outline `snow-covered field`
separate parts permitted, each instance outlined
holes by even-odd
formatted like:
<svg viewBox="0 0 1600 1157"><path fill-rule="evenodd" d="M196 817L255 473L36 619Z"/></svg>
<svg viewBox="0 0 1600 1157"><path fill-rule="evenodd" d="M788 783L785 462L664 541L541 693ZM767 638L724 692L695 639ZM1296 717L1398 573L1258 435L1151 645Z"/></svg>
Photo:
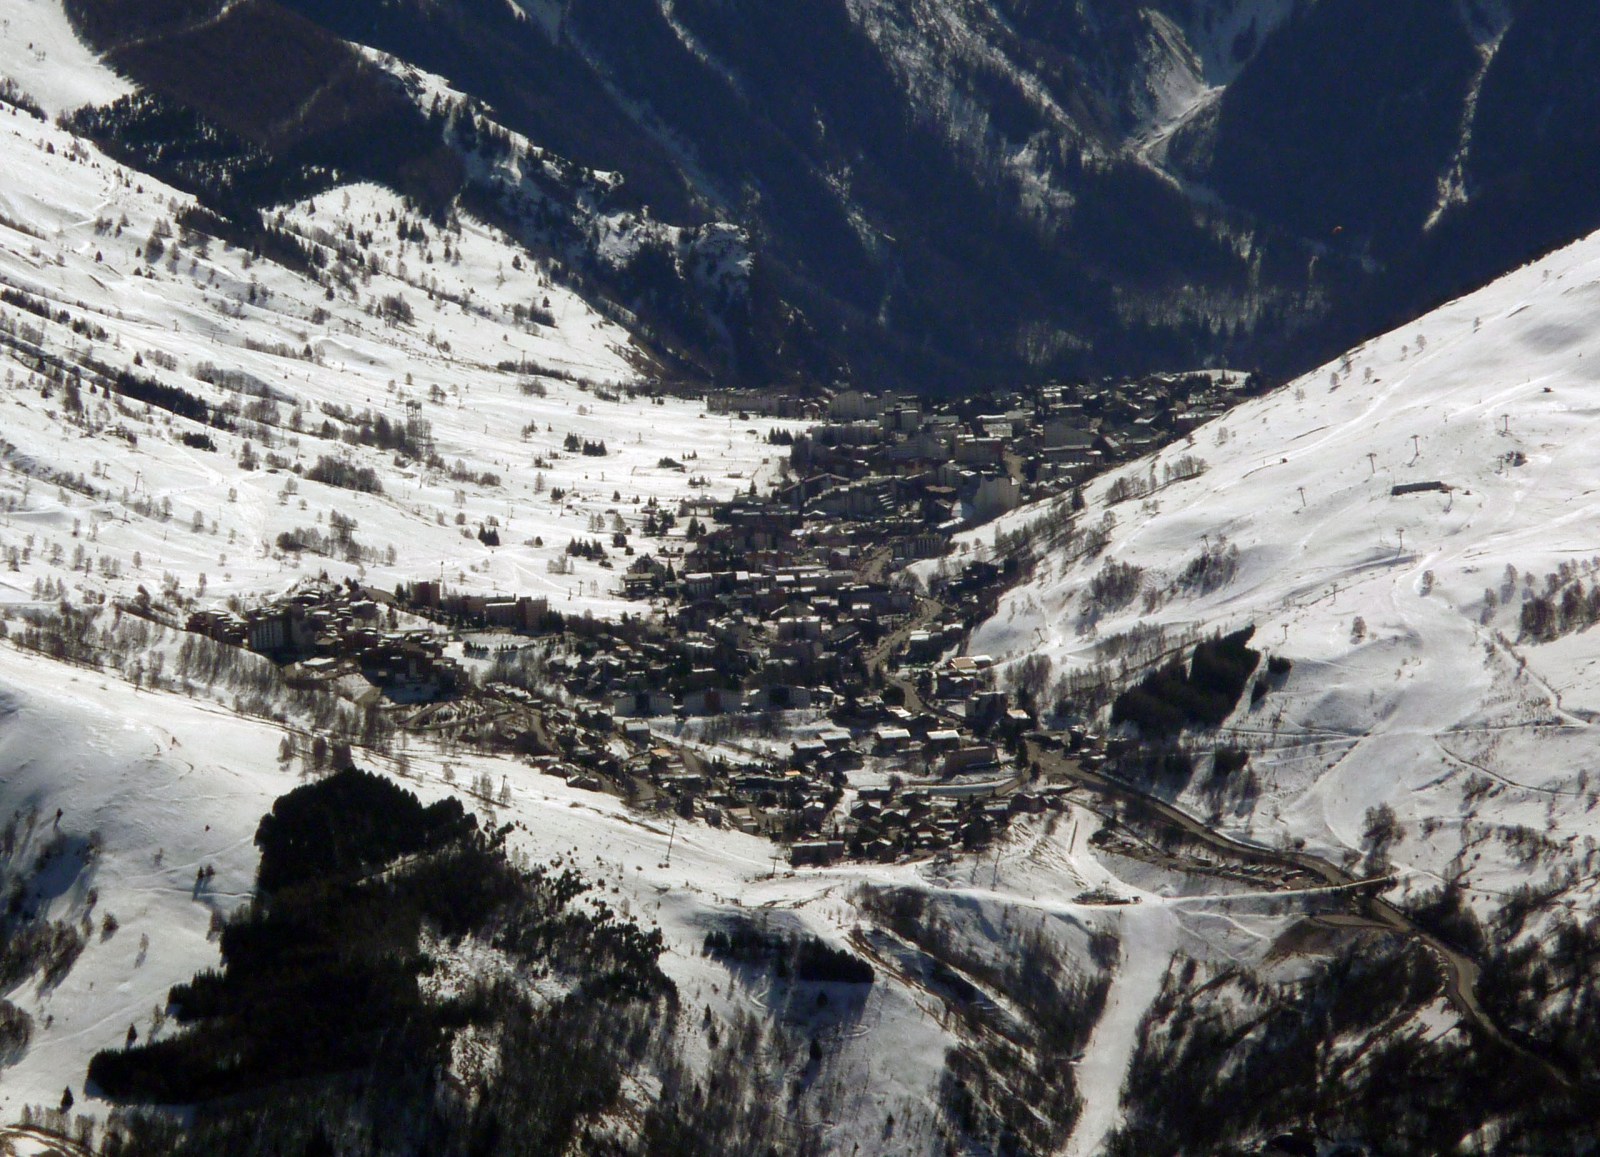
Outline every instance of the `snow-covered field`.
<svg viewBox="0 0 1600 1157"><path fill-rule="evenodd" d="M0 478L0 542L28 555L0 577L0 601L31 601L40 580L123 595L173 584L210 597L280 591L297 565L338 576L359 573L378 585L441 576L456 590L547 595L557 610L614 614L628 607L616 594L624 555L610 569L579 559L567 574L551 572L572 539L637 534L652 500L666 510L771 482L783 452L763 439L779 423L710 415L692 399L627 397L643 380L628 334L547 277L502 236L465 217L457 230L439 230L409 215L400 197L360 184L284 209L281 223L327 252L342 239L372 237L349 286L326 291L304 276L218 244L185 244L173 221L190 198L123 168L58 128L15 114L0 116L0 145L9 179L0 188L0 281L67 313L93 337L14 309L11 317L42 330L44 350L61 357L84 354L185 390L212 405L239 405L246 419L232 435L134 403L129 413L87 394L81 423L71 426L61 390L45 395L14 352L4 360L6 466ZM426 422L442 468L338 439L365 410L396 425ZM366 551L362 564L306 554L302 564L276 547L279 534L307 527L327 534L332 510L356 521L351 536ZM325 455L374 469L384 493L356 493L295 476ZM106 97L113 82L90 70L77 89L59 85L61 104ZM196 379L206 366L249 376L248 391ZM26 477L37 463L82 481L77 491ZM71 32L44 27L43 3L23 7L55 45ZM10 72L23 45L6 36L0 73ZM603 458L566 449L568 436L606 448ZM384 301L403 301L411 321L382 316ZM474 535L483 526L496 528L501 546L486 547ZM215 451L184 445L182 435L209 435ZM159 232L165 254L153 263L143 251ZM551 324L519 319L513 307L539 311ZM239 466L247 441L258 468ZM664 545L636 538L641 553ZM413 241L397 236L408 220Z"/></svg>
<svg viewBox="0 0 1600 1157"><path fill-rule="evenodd" d="M1405 833L1392 852L1404 892L1437 884L1457 855L1469 862L1474 901L1486 906L1529 875L1526 828L1561 846L1554 862L1583 862L1597 827L1589 778L1593 707L1600 698L1595 637L1575 615L1559 640L1541 643L1523 635L1523 605L1536 597L1586 593L1599 555L1600 469L1590 449L1600 423L1600 340L1591 323L1600 292L1600 238L1588 238L1357 350L1267 397L1245 404L1154 458L1109 474L1088 487L1082 524L1109 527L1108 547L1095 559L1046 554L1034 581L1012 592L972 640L972 650L1014 660L1036 652L1052 657L1057 675L1099 662L1107 639L1163 626L1173 647L1189 633L1255 626L1254 646L1293 661L1285 686L1235 714L1214 741L1247 747L1263 791L1257 806L1226 814L1222 821L1265 842L1299 838L1333 859L1361 850L1368 809L1389 804ZM1122 606L1092 605L1087 586L1110 563L1138 566L1140 591ZM1204 474L1113 503L1107 496L1166 479L1166 466L1189 454L1207 461ZM1209 552L1215 590L1188 568ZM1001 524L1010 530L1040 515L1024 508ZM1395 494L1395 488L1422 483L1442 486Z"/></svg>
<svg viewBox="0 0 1600 1157"><path fill-rule="evenodd" d="M13 0L0 15L0 73L11 78L52 118L87 104L105 104L131 91L132 86L100 63L93 53L78 39L68 23L59 0Z"/></svg>

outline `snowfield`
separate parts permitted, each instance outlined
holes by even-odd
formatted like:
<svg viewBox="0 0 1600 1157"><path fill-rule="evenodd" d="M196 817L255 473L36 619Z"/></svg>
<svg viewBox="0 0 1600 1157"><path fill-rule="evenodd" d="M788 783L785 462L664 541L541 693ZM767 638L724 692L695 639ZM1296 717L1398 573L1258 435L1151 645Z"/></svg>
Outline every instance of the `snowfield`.
<svg viewBox="0 0 1600 1157"><path fill-rule="evenodd" d="M82 436L63 437L64 398L44 396L14 356L6 361L5 473L0 479L5 544L26 547L28 558L0 578L0 601L30 601L56 552L79 561L68 587L117 594L172 584L213 598L281 590L299 568L362 576L380 586L440 576L455 590L543 595L559 610L615 614L630 607L617 595L623 555L611 569L565 556L569 541L638 532L652 502L669 511L774 481L783 452L764 441L771 429L798 425L708 414L698 401L629 395L642 381L627 333L539 272L499 236L467 219L451 234L412 220L428 241L399 241L406 206L387 190L359 184L283 210L280 223L312 242L371 233L368 268L354 292L328 295L301 275L218 245L183 245L171 223L189 198L122 169L62 130L14 114L0 117L0 144L17 179L0 190L0 281L103 335L87 343L65 325L13 311L42 334L45 351L79 351L186 391L214 406L238 405L246 418L232 434L141 406L114 408L90 394L84 400ZM340 439L363 415L426 425L439 466ZM278 536L307 527L326 534L333 510L352 520L360 558L285 554ZM324 456L370 468L383 480L380 495L329 486L295 476ZM165 259L151 264L139 255L164 230ZM550 323L518 321L515 308L540 310ZM396 300L412 319L381 316L383 303ZM569 439L605 448L604 457L568 449ZM502 545L485 547L475 532L495 528ZM186 445L183 436L209 436L216 450ZM216 370L237 376L220 385L198 379ZM643 553L676 548L639 539Z"/></svg>
<svg viewBox="0 0 1600 1157"><path fill-rule="evenodd" d="M1600 295L1600 238L1590 237L1365 346L1264 398L1246 403L1154 457L1104 476L1086 488L1081 524L1108 529L1107 546L1096 558L1046 553L1033 580L1011 592L971 641L971 651L1014 661L1037 652L1051 657L1058 675L1103 664L1108 642L1160 626L1169 648L1198 634L1255 626L1254 646L1294 662L1283 686L1240 709L1210 742L1246 747L1262 790L1258 803L1219 816L1235 832L1269 843L1297 840L1333 859L1360 853L1368 809L1387 804L1401 821L1403 836L1391 853L1404 891L1436 885L1453 857L1469 859L1474 900L1488 907L1528 875L1515 828L1539 833L1580 864L1593 846L1595 793L1589 783L1597 678L1595 638L1579 614L1550 642L1525 633L1526 604L1587 592L1600 555L1600 468L1589 448L1600 429L1600 340L1590 320ZM1092 598L1090 581L1114 564L1138 568L1138 592L1119 607ZM1187 455L1205 460L1200 476L1168 483L1168 468ZM1041 516L1038 508L1014 511L997 529L1011 531ZM1185 804L1204 815L1209 805L1193 796Z"/></svg>
<svg viewBox="0 0 1600 1157"><path fill-rule="evenodd" d="M79 40L69 24L60 0L15 0L0 15L0 74L11 78L52 118L87 104L106 104L131 91L133 87L109 69Z"/></svg>

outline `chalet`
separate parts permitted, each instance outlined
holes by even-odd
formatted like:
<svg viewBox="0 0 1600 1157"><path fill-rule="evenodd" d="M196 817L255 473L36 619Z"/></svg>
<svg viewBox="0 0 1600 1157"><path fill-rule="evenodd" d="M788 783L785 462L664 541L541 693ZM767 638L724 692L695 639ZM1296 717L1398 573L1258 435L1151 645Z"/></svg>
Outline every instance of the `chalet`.
<svg viewBox="0 0 1600 1157"><path fill-rule="evenodd" d="M1017 813L1036 814L1042 813L1047 807L1046 798L1040 794L1027 792L1017 792L1008 800L1010 810Z"/></svg>
<svg viewBox="0 0 1600 1157"><path fill-rule="evenodd" d="M812 640L819 640L823 637L822 620L818 616L786 616L778 619L774 625L776 637L779 641Z"/></svg>
<svg viewBox="0 0 1600 1157"><path fill-rule="evenodd" d="M1064 415L1048 419L1041 428L1040 440L1041 449L1053 449L1074 448L1086 451L1092 448L1094 439L1093 434L1083 427L1081 416L1077 418Z"/></svg>
<svg viewBox="0 0 1600 1157"><path fill-rule="evenodd" d="M996 722L1002 718L1009 706L1009 698L1005 692L995 691L987 691L974 694L968 700L966 706L966 717L969 722L983 724Z"/></svg>
<svg viewBox="0 0 1600 1157"><path fill-rule="evenodd" d="M684 691L698 691L719 686L724 678L723 672L713 666L701 665L712 658L714 649L703 643L698 645L686 643L684 650L688 659L696 665L677 681L677 687Z"/></svg>
<svg viewBox="0 0 1600 1157"><path fill-rule="evenodd" d="M1048 448L1041 451L1039 456L1042 465L1049 468L1055 476L1077 477L1090 472L1103 463L1105 455L1099 449L1065 446Z"/></svg>
<svg viewBox="0 0 1600 1157"><path fill-rule="evenodd" d="M670 566L659 561L649 554L642 554L630 563L623 577L624 590L631 595L645 594L658 590L674 576Z"/></svg>
<svg viewBox="0 0 1600 1157"><path fill-rule="evenodd" d="M657 781L663 789L674 795L693 795L706 789L707 782L704 776L680 771L681 764L666 764L669 769L657 776Z"/></svg>
<svg viewBox="0 0 1600 1157"><path fill-rule="evenodd" d="M739 710L742 705L740 692L718 687L706 687L684 693L683 712L689 716L713 716Z"/></svg>
<svg viewBox="0 0 1600 1157"><path fill-rule="evenodd" d="M437 698L452 694L462 681L462 671L454 661L440 657L438 644L430 640L390 636L378 647L365 650L359 657L362 675L372 684L382 688L393 698Z"/></svg>
<svg viewBox="0 0 1600 1157"><path fill-rule="evenodd" d="M793 665L791 670L807 667L821 659L824 652L824 645L821 639L794 638L774 643L770 650L770 657Z"/></svg>
<svg viewBox="0 0 1600 1157"><path fill-rule="evenodd" d="M912 741L911 733L907 728L898 726L879 727L874 733L875 749L880 753L893 753L907 749Z"/></svg>
<svg viewBox="0 0 1600 1157"><path fill-rule="evenodd" d="M717 576L711 572L698 572L684 575L681 580L680 585L683 596L687 599L697 599L709 597L715 592L717 585Z"/></svg>
<svg viewBox="0 0 1600 1157"><path fill-rule="evenodd" d="M831 751L847 750L852 744L852 737L849 731L842 728L829 728L822 731L818 737Z"/></svg>
<svg viewBox="0 0 1600 1157"><path fill-rule="evenodd" d="M868 520L893 514L895 504L894 479L881 476L873 476L826 491L808 503L806 507L807 513L861 520Z"/></svg>
<svg viewBox="0 0 1600 1157"><path fill-rule="evenodd" d="M848 422L829 422L817 428L814 432L814 437L824 445L833 446L862 446L874 444L882 437L882 431L878 423L866 419Z"/></svg>
<svg viewBox="0 0 1600 1157"><path fill-rule="evenodd" d="M522 596L518 597L486 599L483 604L482 614L484 622L489 625L522 630L529 630L537 627L549 612L548 598Z"/></svg>
<svg viewBox="0 0 1600 1157"><path fill-rule="evenodd" d="M1149 425L1136 422L1131 424L1103 430L1097 445L1109 455L1117 457L1136 457L1155 449L1159 443L1159 433Z"/></svg>
<svg viewBox="0 0 1600 1157"><path fill-rule="evenodd" d="M841 391L829 401L828 415L830 419L837 421L855 421L876 418L882 410L885 399L853 389Z"/></svg>
<svg viewBox="0 0 1600 1157"><path fill-rule="evenodd" d="M750 711L803 710L811 706L811 693L808 687L800 685L783 685L779 684L761 688L749 694L745 701L745 708Z"/></svg>
<svg viewBox="0 0 1600 1157"><path fill-rule="evenodd" d="M217 641L237 646L245 646L249 637L249 628L245 621L228 611L195 611L186 622L186 629L191 632L204 635Z"/></svg>
<svg viewBox="0 0 1600 1157"><path fill-rule="evenodd" d="M955 656L947 661L947 666L953 671L960 673L979 673L991 669L994 664L993 657L985 654L964 656Z"/></svg>
<svg viewBox="0 0 1600 1157"><path fill-rule="evenodd" d="M738 414L743 421L754 415L765 417L800 418L817 412L809 400L787 392L768 390L721 389L708 391L705 396L705 404L708 412L718 414Z"/></svg>
<svg viewBox="0 0 1600 1157"><path fill-rule="evenodd" d="M942 648L942 638L926 630L918 630L910 633L907 638L906 661L913 663L926 663L937 657Z"/></svg>
<svg viewBox="0 0 1600 1157"><path fill-rule="evenodd" d="M248 623L248 645L250 650L279 659L287 659L311 654L315 647L317 623L307 615L304 606L293 603L279 606L252 617Z"/></svg>
<svg viewBox="0 0 1600 1157"><path fill-rule="evenodd" d="M784 778L772 775L752 772L731 776L730 781L735 790L746 796L756 796L766 793L775 793L784 789L786 785Z"/></svg>
<svg viewBox="0 0 1600 1157"><path fill-rule="evenodd" d="M775 549L787 541L799 525L799 515L793 510L767 504L755 505L738 505L717 511L717 518L724 525L718 533L733 547L747 552Z"/></svg>
<svg viewBox="0 0 1600 1157"><path fill-rule="evenodd" d="M952 436L944 436L932 430L922 430L909 435L886 449L885 456L888 462L897 464L897 471L905 474L907 466L943 461L948 457Z"/></svg>
<svg viewBox="0 0 1600 1157"><path fill-rule="evenodd" d="M893 537L890 542L891 550L896 561L942 557L947 548L946 539L941 535L929 532Z"/></svg>
<svg viewBox="0 0 1600 1157"><path fill-rule="evenodd" d="M681 631L705 630L726 614L727 608L708 596L687 602L679 606L674 613L674 622Z"/></svg>
<svg viewBox="0 0 1600 1157"><path fill-rule="evenodd" d="M841 841L816 841L793 844L790 850L790 862L793 867L812 866L828 866L842 858L845 852L845 844Z"/></svg>
<svg viewBox="0 0 1600 1157"><path fill-rule="evenodd" d="M796 762L803 766L814 765L827 755L828 749L826 745L819 740L799 740L792 743L793 757Z"/></svg>
<svg viewBox="0 0 1600 1157"><path fill-rule="evenodd" d="M1028 410L1015 410L1000 414L979 415L976 419L976 425L983 431L983 437L1008 440L1021 436L1026 430L1032 415Z"/></svg>
<svg viewBox="0 0 1600 1157"><path fill-rule="evenodd" d="M913 401L901 401L879 413L879 422L881 431L886 434L899 433L911 433L920 429L922 421L922 410L920 404Z"/></svg>
<svg viewBox="0 0 1600 1157"><path fill-rule="evenodd" d="M1000 466L1003 461L1005 444L1001 438L960 436L956 439L953 449L955 463L970 466Z"/></svg>

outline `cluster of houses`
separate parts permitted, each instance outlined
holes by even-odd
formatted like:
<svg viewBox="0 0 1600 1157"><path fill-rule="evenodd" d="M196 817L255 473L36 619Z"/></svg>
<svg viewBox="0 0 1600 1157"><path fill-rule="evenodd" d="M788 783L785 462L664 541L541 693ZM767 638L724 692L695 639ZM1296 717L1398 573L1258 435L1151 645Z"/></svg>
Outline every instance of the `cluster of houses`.
<svg viewBox="0 0 1600 1157"><path fill-rule="evenodd" d="M624 594L656 603L660 613L609 622L564 620L540 597L454 593L435 580L416 580L390 594L322 581L303 584L278 601L251 610L198 612L188 628L269 656L299 679L365 681L375 698L434 703L428 721L478 719L479 730L581 787L618 792L637 804L786 841L793 865L982 849L1016 816L1065 806L1059 790L1034 786L1022 739L1037 727L1033 713L997 686L988 659L960 654L967 632L1007 582L1006 565L974 560L937 580L937 605L886 579L893 563L946 555L953 531L997 516L1036 496L1060 492L1111 463L1145 452L1223 410L1253 383L1229 374L1156 376L1122 385L1056 386L955 403L845 390L825 399L726 390L707 400L713 409L742 415L811 418L811 433L773 439L791 447L790 475L773 491L693 504L707 521L686 534L663 517L655 550L625 542ZM474 692L441 630L399 630L401 611L452 629L540 636L545 687L487 685ZM688 744L673 738L685 730L750 735L754 722L767 744ZM467 660L489 652L468 639Z"/></svg>
<svg viewBox="0 0 1600 1157"><path fill-rule="evenodd" d="M766 621L743 617L737 587L724 593L723 615L706 626L646 639L591 641L552 661L550 669L566 688L608 704L616 729L634 753L592 786L613 786L633 799L653 797L681 815L790 840L793 863L830 862L845 856L878 859L984 846L1017 813L1044 810L1051 798L1026 789L1027 772L1012 755L1035 718L994 687L987 658L938 654L959 644L963 633L951 622L912 632L904 653L926 659L928 707L908 708L894 687L873 691L865 674L858 630L837 634L839 608L808 603L809 615L780 614ZM783 755L696 757L659 736L677 732L684 717L775 712L798 710L808 722ZM821 670L813 653L797 664L791 644L824 641Z"/></svg>
<svg viewBox="0 0 1600 1157"><path fill-rule="evenodd" d="M1219 372L1152 375L1134 382L1046 386L942 403L912 396L844 390L829 399L826 417L806 436L795 440L791 457L798 479L778 494L809 516L879 521L906 519L931 526L988 521L1026 501L1076 483L1110 465L1143 455L1216 416L1258 388L1253 376ZM898 557L928 557L907 544Z"/></svg>
<svg viewBox="0 0 1600 1157"><path fill-rule="evenodd" d="M895 713L903 710L878 701L856 706L853 720L836 711L837 725L826 727L814 738L796 740L788 757L701 757L660 739L647 719L619 719L618 731L633 753L600 774L586 772L568 781L597 790L614 786L637 803L649 800L679 815L785 841L792 866L823 865L847 858L891 861L900 857L975 850L987 846L1016 816L1065 807L1063 792L1053 787L1035 789L1017 766L1001 766L1006 757L994 744L976 741L955 726L931 727ZM931 758L931 777L870 776L874 783L850 790L851 781L884 758L902 754Z"/></svg>
<svg viewBox="0 0 1600 1157"><path fill-rule="evenodd" d="M795 863L821 862L847 856L879 859L982 846L1015 815L1048 807L1047 798L1026 789L1026 773L1011 753L1034 719L994 688L988 659L948 654L964 638L960 624L934 619L899 643L897 656L925 663L928 706L906 707L904 693L869 677L866 647L913 609L913 597L840 568L796 567L773 573L721 573L709 587L679 588L685 602L652 620L571 622L541 643L543 677L572 699L564 704L540 699L538 733L503 737L547 771L583 788L613 792L644 806L789 842ZM714 737L717 716L734 717L730 735L763 735L765 745L682 743L677 737L695 719L690 733ZM438 605L454 606L453 595L442 593Z"/></svg>
<svg viewBox="0 0 1600 1157"><path fill-rule="evenodd" d="M411 701L447 698L464 682L460 664L444 655L444 638L429 629L397 630L391 599L380 592L371 592L351 582L339 584L315 580L300 584L283 598L240 612L224 609L197 611L188 619L187 630L262 654L284 667L291 680L326 681L355 676L390 699Z"/></svg>
<svg viewBox="0 0 1600 1157"><path fill-rule="evenodd" d="M962 527L987 522L1030 500L1062 492L1110 465L1151 451L1232 406L1259 385L1251 376L1217 372L1149 376L1136 382L1045 386L970 399L941 401L844 389L821 401L773 391L719 391L708 400L714 409L754 422L763 417L807 417L818 423L807 433L778 439L789 447L788 477L768 495L744 494L701 511L715 519L716 531L695 541L691 557L674 564L657 556L636 557L622 581L624 593L641 598L668 593L688 602L731 585L776 590L786 568L825 564L833 556L887 550L895 562L938 557L947 552L951 535Z"/></svg>
<svg viewBox="0 0 1600 1157"><path fill-rule="evenodd" d="M555 668L566 688L608 708L636 752L622 788L635 798L647 792L686 815L792 839L796 863L852 856L879 857L980 846L1012 816L1043 807L1009 750L1035 720L996 688L987 659L956 655L980 604L1004 578L1001 567L976 562L959 571L941 594L951 611L923 618L898 645L894 658L919 672L916 710L870 674L874 652L920 608L911 590L884 581L885 562L946 554L951 534L972 516L989 517L1021 501L1022 485L1012 432L979 427L916 401L846 392L831 399L829 423L794 443L796 468L823 454L847 473L807 472L764 496L744 492L707 510L710 530L634 556L621 580L624 593L656 602L669 629L660 638L586 641ZM828 725L805 727L785 758L683 767L674 749L649 737L678 730L680 719L804 710ZM769 395L726 396L719 403L744 415L789 415L794 409ZM926 470L903 469L919 448L927 448ZM1094 469L1100 452L1090 446L1081 466ZM1032 408L1016 423L1038 424ZM1054 425L1047 440L1064 446Z"/></svg>
<svg viewBox="0 0 1600 1157"><path fill-rule="evenodd" d="M1036 790L1018 790L1002 795L991 793L963 793L953 790L899 790L891 788L861 788L847 815L832 826L831 838L796 842L789 847L792 866L822 866L846 858L893 861L902 857L982 850L1004 831L1016 816L1066 808L1066 793L1060 786L1049 786Z"/></svg>
<svg viewBox="0 0 1600 1157"><path fill-rule="evenodd" d="M1009 750L1034 721L991 686L986 659L949 654L963 639L959 624L934 620L900 643L899 658L926 666L927 707L908 708L894 687L876 690L862 655L869 642L913 610L911 596L841 568L797 566L759 577L722 574L710 587L687 589L675 616L651 621L573 623L543 636L546 678L570 699L495 684L452 704L444 702L470 686L457 661L443 654L451 636L437 629L399 630L400 611L433 611L462 626L534 635L553 625L541 599L468 597L419 581L389 594L346 584L309 580L274 602L246 610L209 610L192 615L188 629L268 656L298 680L360 682L395 701L437 703L424 714L428 727L493 718L493 737L578 787L621 794L638 804L784 841L796 866L854 857L882 860L983 847L1017 815L1062 805L1050 790L1033 791ZM669 739L685 716L762 716L779 730L763 754L712 744L711 753ZM785 744L781 727L800 718L806 729Z"/></svg>

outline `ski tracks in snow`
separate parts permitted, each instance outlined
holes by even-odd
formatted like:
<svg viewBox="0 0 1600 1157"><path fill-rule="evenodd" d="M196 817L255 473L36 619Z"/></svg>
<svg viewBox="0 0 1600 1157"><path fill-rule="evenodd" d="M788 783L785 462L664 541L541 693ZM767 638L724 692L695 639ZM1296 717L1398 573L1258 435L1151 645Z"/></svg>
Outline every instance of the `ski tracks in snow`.
<svg viewBox="0 0 1600 1157"><path fill-rule="evenodd" d="M1169 963L1180 942L1181 926L1177 912L1167 905L1135 905L1121 911L1121 957L1108 994L1106 1008L1078 1067L1078 1087L1084 1103L1082 1114L1065 1151L1067 1157L1091 1157L1100 1151L1105 1138L1119 1122L1123 1081L1139 1039L1138 1028L1147 1009L1159 993Z"/></svg>

